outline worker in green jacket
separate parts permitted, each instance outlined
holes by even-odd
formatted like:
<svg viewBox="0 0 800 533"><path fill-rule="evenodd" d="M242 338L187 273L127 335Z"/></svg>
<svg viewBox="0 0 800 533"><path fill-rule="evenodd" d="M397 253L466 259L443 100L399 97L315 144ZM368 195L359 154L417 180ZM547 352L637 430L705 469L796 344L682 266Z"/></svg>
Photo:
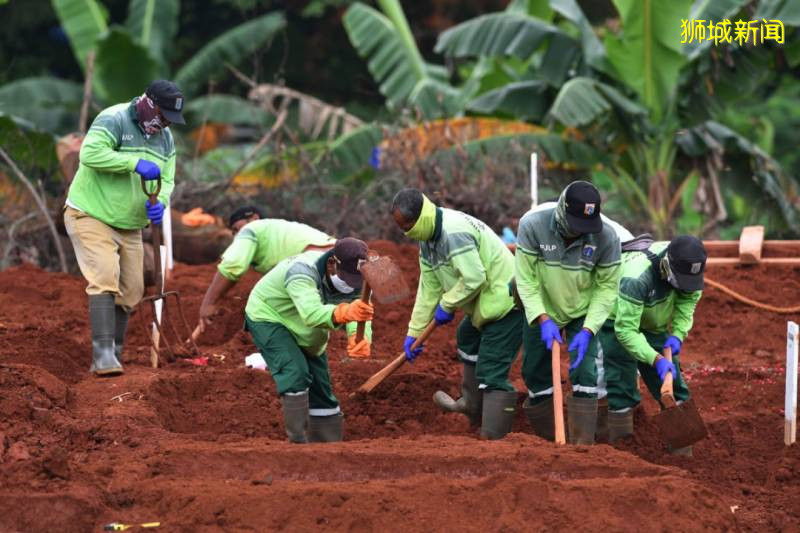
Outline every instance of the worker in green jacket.
<svg viewBox="0 0 800 533"><path fill-rule="evenodd" d="M550 351L554 342L562 343L561 328L566 329L570 362L569 373L573 391L567 398L569 442L579 444L593 444L595 437L598 407L598 352L596 335L612 310L616 299L620 272L620 241L614 229L600 217L601 200L598 190L588 182L577 181L568 185L561 194L556 207L528 212L520 221L517 241L515 278L517 290L525 311L523 330L524 351L522 373L528 389L528 395L523 408L537 435L552 440L554 435L552 395L553 389Z"/></svg>
<svg viewBox="0 0 800 533"><path fill-rule="evenodd" d="M308 251L281 261L256 284L249 297L245 310L245 325L268 365L282 401L286 432L291 443L342 441L343 419L339 404L332 391L326 350L330 330L346 324L348 331L355 331L358 321L372 320L373 306L359 299L362 282L359 266L367 257L367 244L351 237L337 240L334 247L327 252L316 250Z"/></svg>
<svg viewBox="0 0 800 533"><path fill-rule="evenodd" d="M251 267L257 272L264 274L271 270L277 263L286 258L297 255L305 251L318 250L326 251L332 248L337 239L305 224L279 219L264 219L261 210L254 206L245 206L234 211L229 218L229 226L234 234L234 240L223 254L216 272L200 306L198 324L195 330L195 339L203 333L217 311L219 302ZM366 338L357 344L353 335L348 342L348 354L352 357L368 357L370 353L370 344Z"/></svg>
<svg viewBox="0 0 800 533"><path fill-rule="evenodd" d="M118 104L104 110L96 117L83 141L79 156L79 167L69 189L64 214L65 227L73 245L80 270L87 282L93 360L90 370L97 375L114 375L123 373L121 357L129 314L144 294L142 229L148 223L161 224L164 210L174 186L176 151L169 124L185 124L181 113L185 104L182 93L173 83L165 80L151 82L144 94L127 103ZM151 189L160 177L161 188L157 201L152 205L142 189L141 180L145 180Z"/></svg>
<svg viewBox="0 0 800 533"><path fill-rule="evenodd" d="M434 402L445 411L463 413L475 426L480 422L482 438L500 439L512 429L517 393L507 376L521 344L522 310L516 309L508 288L513 274L513 256L501 239L484 223L462 212L437 207L417 189L407 188L398 192L393 201L392 211L395 221L408 237L419 242L420 275L416 298L404 344L407 359L412 362L423 348L411 349L412 345L432 319L439 325L450 323L459 308L465 314L457 330L458 355L464 365L460 399L455 400L442 391L435 392Z"/></svg>
<svg viewBox="0 0 800 533"><path fill-rule="evenodd" d="M667 373L673 373L673 389L676 402L689 400L689 391L681 373L680 354L682 346L692 327L694 311L702 293L707 254L701 241L692 236L680 236L669 242L655 242L640 251L623 252L623 265L618 297L615 309L598 334L605 365L609 404L609 442L633 434L633 408L640 403L637 369L654 398L660 401L660 388ZM663 357L661 353L666 347L672 350L672 362ZM692 454L691 447L673 451L673 453Z"/></svg>

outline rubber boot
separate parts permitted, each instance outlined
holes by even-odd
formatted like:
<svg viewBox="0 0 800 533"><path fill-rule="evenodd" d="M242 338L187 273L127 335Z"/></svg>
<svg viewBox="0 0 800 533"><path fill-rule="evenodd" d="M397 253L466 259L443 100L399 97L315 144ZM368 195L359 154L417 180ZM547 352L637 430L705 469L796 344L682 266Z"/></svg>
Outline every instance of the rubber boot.
<svg viewBox="0 0 800 533"><path fill-rule="evenodd" d="M621 412L608 411L608 442L612 443L625 437L632 436L634 427L633 409L628 409L627 411Z"/></svg>
<svg viewBox="0 0 800 533"><path fill-rule="evenodd" d="M523 410L536 435L546 440L555 441L554 422L554 410L553 408L552 395L547 400L533 405L528 397L523 403Z"/></svg>
<svg viewBox="0 0 800 533"><path fill-rule="evenodd" d="M298 394L284 394L281 398L283 410L285 427L289 441L295 443L307 443L306 433L309 419L309 405L308 392Z"/></svg>
<svg viewBox="0 0 800 533"><path fill-rule="evenodd" d="M437 391L433 397L433 401L438 407L447 412L452 412L461 413L467 416L472 426L478 426L481 422L481 412L482 394L478 387L475 365L464 364L460 398L456 401L449 395L443 391Z"/></svg>
<svg viewBox="0 0 800 533"><path fill-rule="evenodd" d="M603 398L598 399L597 426L595 435L598 442L610 442L609 438L609 422L608 397L604 396Z"/></svg>
<svg viewBox="0 0 800 533"><path fill-rule="evenodd" d="M597 406L598 402L597 398L588 398L567 396L568 442L574 444L592 445L594 442L597 420Z"/></svg>
<svg viewBox="0 0 800 533"><path fill-rule="evenodd" d="M308 442L338 442L343 440L343 413L338 414L329 416L310 416L308 428Z"/></svg>
<svg viewBox="0 0 800 533"><path fill-rule="evenodd" d="M115 355L114 336L115 317L114 306L114 294L101 294L99 295L89 295L89 315L92 340L92 353L93 361L89 371L99 375L118 375L124 372L121 364Z"/></svg>
<svg viewBox="0 0 800 533"><path fill-rule="evenodd" d="M669 452L671 455L689 457L693 457L693 450L691 445L685 447L674 449L669 449Z"/></svg>
<svg viewBox="0 0 800 533"><path fill-rule="evenodd" d="M128 322L129 315L122 306L115 305L114 341L115 345L114 349L117 360L121 363L125 336Z"/></svg>
<svg viewBox="0 0 800 533"><path fill-rule="evenodd" d="M491 390L486 390L483 394L483 401L481 427L481 438L492 440L501 439L511 431L514 418L517 395L516 391L511 392L507 391Z"/></svg>

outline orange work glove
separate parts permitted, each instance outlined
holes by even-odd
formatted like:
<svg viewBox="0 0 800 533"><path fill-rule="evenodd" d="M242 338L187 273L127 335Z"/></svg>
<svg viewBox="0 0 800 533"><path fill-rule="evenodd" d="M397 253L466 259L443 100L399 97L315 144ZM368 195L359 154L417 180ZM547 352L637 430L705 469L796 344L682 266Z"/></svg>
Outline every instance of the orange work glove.
<svg viewBox="0 0 800 533"><path fill-rule="evenodd" d="M333 321L338 324L344 324L348 322L368 321L373 318L373 306L359 299L349 303L342 303L337 306L333 313Z"/></svg>
<svg viewBox="0 0 800 533"><path fill-rule="evenodd" d="M354 334L348 337L348 343L347 352L349 357L356 358L368 358L371 354L371 343L365 336L360 342L356 343L356 335Z"/></svg>

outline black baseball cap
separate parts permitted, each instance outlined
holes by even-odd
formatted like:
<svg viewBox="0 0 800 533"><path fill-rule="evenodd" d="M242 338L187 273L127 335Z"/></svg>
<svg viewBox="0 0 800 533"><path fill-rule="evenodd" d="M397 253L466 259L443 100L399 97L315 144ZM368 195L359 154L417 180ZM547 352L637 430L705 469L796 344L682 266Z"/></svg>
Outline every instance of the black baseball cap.
<svg viewBox="0 0 800 533"><path fill-rule="evenodd" d="M679 236L672 240L667 248L667 254L671 271L675 277L680 290L688 292L702 290L704 286L704 276L707 254L702 241L692 236Z"/></svg>
<svg viewBox="0 0 800 533"><path fill-rule="evenodd" d="M599 192L595 186L590 183L583 181L576 181L567 186L566 193L566 214L570 229L581 234L600 233L603 228L603 224L600 214L601 200Z"/></svg>
<svg viewBox="0 0 800 533"><path fill-rule="evenodd" d="M182 93L178 87L172 82L167 80L153 80L146 89L146 94L160 109L164 117L172 123L179 124L186 124L182 115L182 111L184 107L184 98Z"/></svg>
<svg viewBox="0 0 800 533"><path fill-rule="evenodd" d="M339 276L350 286L356 288L361 286L363 279L360 269L361 262L367 259L368 248L366 242L350 237L336 240L333 250L333 255L337 263L337 271Z"/></svg>
<svg viewBox="0 0 800 533"><path fill-rule="evenodd" d="M256 206L248 206L239 208L232 213L229 218L229 227L231 227L237 222L244 219L247 219L257 214L259 217L259 219L264 218L262 211Z"/></svg>

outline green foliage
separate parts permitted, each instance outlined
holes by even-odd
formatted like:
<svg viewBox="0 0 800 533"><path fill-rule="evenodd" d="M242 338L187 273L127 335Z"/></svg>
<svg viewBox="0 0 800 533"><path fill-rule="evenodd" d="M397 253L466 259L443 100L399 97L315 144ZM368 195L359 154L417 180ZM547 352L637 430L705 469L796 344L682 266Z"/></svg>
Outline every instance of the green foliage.
<svg viewBox="0 0 800 533"><path fill-rule="evenodd" d="M280 13L272 13L257 18L227 31L213 40L192 57L176 74L173 81L188 95L194 95L205 82L225 71L225 63L237 64L246 57L271 41L277 34L285 28L286 22L285 17Z"/></svg>
<svg viewBox="0 0 800 533"><path fill-rule="evenodd" d="M630 100L612 86L590 78L582 77L576 77L565 83L559 92L550 110L550 115L565 125L575 127L588 125L615 109L629 116L643 115L647 112L636 103Z"/></svg>
<svg viewBox="0 0 800 533"><path fill-rule="evenodd" d="M148 49L150 57L154 58L159 66L159 76L165 77L169 71L169 65L168 61L171 55L173 40L178 30L178 18L180 7L180 0L130 0L128 6L128 15L125 25L130 33L138 43Z"/></svg>
<svg viewBox="0 0 800 533"><path fill-rule="evenodd" d="M243 98L225 94L216 94L194 98L186 106L185 113L188 123L198 126L205 120L209 122L265 127L274 122L274 118L262 108Z"/></svg>
<svg viewBox="0 0 800 533"><path fill-rule="evenodd" d="M357 129L350 133L341 136L335 141L329 145L328 150L324 155L325 161L330 163L334 179L339 180L345 179L349 176L368 168L371 155L373 150L380 142L382 138L382 131L379 125L370 124Z"/></svg>
<svg viewBox="0 0 800 533"><path fill-rule="evenodd" d="M37 170L45 174L57 165L54 135L38 130L35 125L27 121L0 112L0 145L16 163L24 173L33 170Z"/></svg>
<svg viewBox="0 0 800 533"><path fill-rule="evenodd" d="M107 21L107 14L102 6L95 0L52 0L53 7L57 13L66 33L69 37L70 44L81 65L85 71L87 58L89 51L94 48L96 39L108 30Z"/></svg>
<svg viewBox="0 0 800 533"><path fill-rule="evenodd" d="M113 27L96 41L97 55L96 53L94 85L101 99L107 102L125 102L142 93L148 81L158 77L158 67L156 63L151 57L146 48L134 41L130 34L122 28ZM135 64L135 68L130 67Z"/></svg>
<svg viewBox="0 0 800 533"><path fill-rule="evenodd" d="M671 0L667 2L652 0L614 0L622 21L623 30L620 36L609 35L605 41L609 61L620 80L637 92L641 100L651 111L656 122L671 108L675 95L679 73L688 60L682 53L678 31L682 20L689 12L692 0Z"/></svg>
<svg viewBox="0 0 800 533"><path fill-rule="evenodd" d="M502 114L522 120L541 121L548 109L549 99L546 94L547 82L538 80L509 83L496 89L486 92L468 104L468 109L473 112L485 114Z"/></svg>
<svg viewBox="0 0 800 533"><path fill-rule="evenodd" d="M79 112L82 100L82 87L76 83L55 78L43 77L34 77L13 81L0 87L0 112L9 115L13 115L31 123L44 130L62 134L77 129Z"/></svg>

